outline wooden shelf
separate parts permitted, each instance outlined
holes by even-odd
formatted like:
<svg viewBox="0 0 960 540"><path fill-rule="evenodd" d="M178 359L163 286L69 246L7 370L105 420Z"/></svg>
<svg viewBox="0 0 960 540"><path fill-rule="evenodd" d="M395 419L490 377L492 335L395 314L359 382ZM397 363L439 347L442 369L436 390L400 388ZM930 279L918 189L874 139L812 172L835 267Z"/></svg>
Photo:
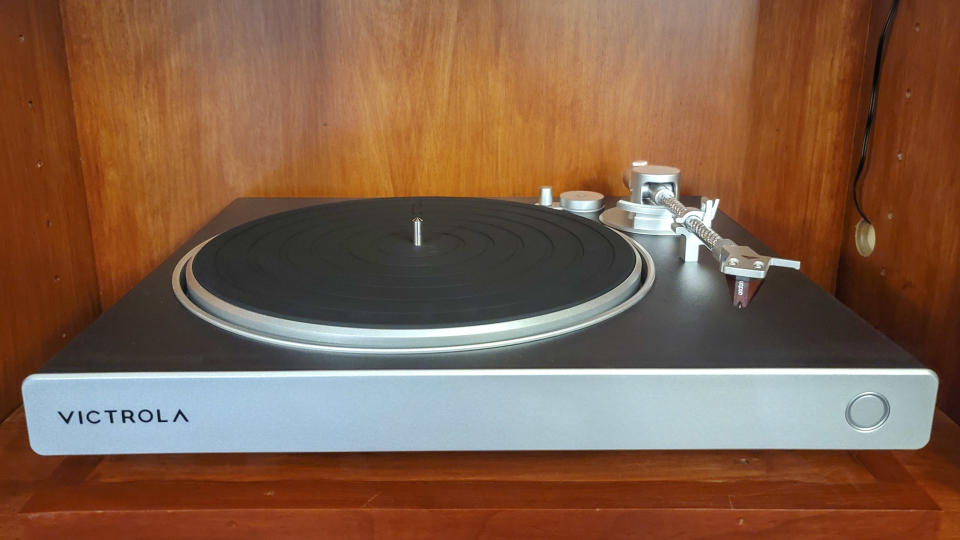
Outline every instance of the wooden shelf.
<svg viewBox="0 0 960 540"><path fill-rule="evenodd" d="M941 412L936 415L933 440L925 449L913 452L782 451L564 452L325 454L264 454L41 457L29 450L22 408L1 424L0 537L77 538L111 536L144 538L270 536L394 537L497 538L505 536L595 538L667 535L710 537L739 533L785 536L955 537L960 534L960 428Z"/></svg>

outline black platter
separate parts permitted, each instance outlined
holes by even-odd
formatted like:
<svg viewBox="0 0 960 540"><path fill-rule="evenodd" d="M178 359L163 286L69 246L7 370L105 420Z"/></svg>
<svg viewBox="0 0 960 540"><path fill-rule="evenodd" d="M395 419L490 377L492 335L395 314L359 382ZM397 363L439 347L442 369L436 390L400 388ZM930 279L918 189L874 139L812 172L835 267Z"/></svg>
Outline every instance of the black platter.
<svg viewBox="0 0 960 540"><path fill-rule="evenodd" d="M497 346L547 337L597 323L635 303L652 282L652 267L634 241L596 222L568 212L516 202L473 198L420 197L358 200L314 206L267 216L228 230L190 252L179 269L180 300L196 314L221 327L257 339L296 346L353 349L365 352L443 350ZM422 244L413 245L413 218L422 220Z"/></svg>

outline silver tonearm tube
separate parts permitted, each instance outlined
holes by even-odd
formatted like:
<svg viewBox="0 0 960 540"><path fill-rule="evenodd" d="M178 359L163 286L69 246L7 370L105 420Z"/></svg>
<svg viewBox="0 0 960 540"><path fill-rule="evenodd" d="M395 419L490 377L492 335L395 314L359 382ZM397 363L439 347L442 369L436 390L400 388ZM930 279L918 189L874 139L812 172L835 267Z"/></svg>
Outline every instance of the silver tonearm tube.
<svg viewBox="0 0 960 540"><path fill-rule="evenodd" d="M702 199L700 208L686 206L677 198L680 170L673 167L649 164L644 161L637 161L624 173L624 183L630 190L631 194L629 198L619 200L616 208L609 209L600 217L601 221L612 227L629 232L654 235L675 234L685 236L684 261L697 262L700 245L705 246L719 263L719 270L730 279L734 305L742 308L747 306L771 267L800 268L800 261L760 255L750 248L723 237L712 229L711 225L718 209L719 199Z"/></svg>
<svg viewBox="0 0 960 540"><path fill-rule="evenodd" d="M720 271L734 279L733 295L735 305L746 308L761 279L765 279L770 267L785 267L799 270L801 261L759 255L751 247L739 245L730 239L722 237L704 221L705 210L685 206L668 187L661 187L654 192L653 200L656 204L667 208L676 219L673 229L677 233L685 236L688 250L698 251L699 245L703 244L720 264ZM707 202L711 221L716 212L718 200ZM696 242L691 240L696 237Z"/></svg>

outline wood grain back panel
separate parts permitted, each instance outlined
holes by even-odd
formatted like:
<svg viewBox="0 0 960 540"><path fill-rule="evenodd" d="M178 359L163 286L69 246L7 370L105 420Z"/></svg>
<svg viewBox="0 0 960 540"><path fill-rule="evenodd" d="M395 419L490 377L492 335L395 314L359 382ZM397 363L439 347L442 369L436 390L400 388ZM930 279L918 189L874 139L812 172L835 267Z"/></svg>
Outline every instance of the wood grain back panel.
<svg viewBox="0 0 960 540"><path fill-rule="evenodd" d="M826 289L833 287L843 208L842 193L849 177L849 162L837 156L850 149L853 113L847 106L850 81L859 74L869 3L865 0L837 2L587 1L316 2L292 0L233 3L179 1L145 2L64 0L62 8L103 304L109 306L231 199L240 196L534 195L541 184L625 194L619 178L624 165L639 157L679 166L684 172L683 192L720 196L726 210L783 255L804 260L804 270Z"/></svg>
<svg viewBox="0 0 960 540"><path fill-rule="evenodd" d="M0 109L3 113L0 129L0 239L4 254L0 259L0 418L4 417L20 403L20 382L94 318L99 309L96 276L64 48L57 1L14 0L0 3Z"/></svg>
<svg viewBox="0 0 960 540"><path fill-rule="evenodd" d="M960 35L955 31L960 24L960 4L953 2L903 1L888 49L881 83L869 168L863 180L862 201L866 212L876 227L877 239L875 252L865 259L857 253L853 240L853 227L860 216L849 206L837 293L839 298L934 369L941 377L940 404L953 418L960 418L960 363L956 352L960 349L960 283L955 272L960 265L960 226L955 209L960 206L960 163L955 159L960 150Z"/></svg>
<svg viewBox="0 0 960 540"><path fill-rule="evenodd" d="M735 218L782 254L801 259L803 272L832 292L841 245L844 208L853 169L849 158L855 152L855 129L864 111L856 105L870 17L870 4L862 2L760 2L757 38L749 108L745 112L751 119L745 166L740 174Z"/></svg>

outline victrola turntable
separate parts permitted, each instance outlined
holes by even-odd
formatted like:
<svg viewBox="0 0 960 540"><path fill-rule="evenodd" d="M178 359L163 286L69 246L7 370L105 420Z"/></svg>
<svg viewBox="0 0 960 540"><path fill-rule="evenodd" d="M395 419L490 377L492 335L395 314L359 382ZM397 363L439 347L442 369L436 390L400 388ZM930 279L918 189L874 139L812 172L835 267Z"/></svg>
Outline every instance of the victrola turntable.
<svg viewBox="0 0 960 540"><path fill-rule="evenodd" d="M624 174L631 196L614 203L593 192L566 192L556 204L548 187L537 201L421 197L338 201L302 199L239 199L232 204L22 385L31 445L40 454L82 454L195 452L767 448L918 448L929 439L938 383L935 375L796 270L800 263L757 254L767 250L749 233L718 211L716 201L678 199L679 170L637 162Z"/></svg>

